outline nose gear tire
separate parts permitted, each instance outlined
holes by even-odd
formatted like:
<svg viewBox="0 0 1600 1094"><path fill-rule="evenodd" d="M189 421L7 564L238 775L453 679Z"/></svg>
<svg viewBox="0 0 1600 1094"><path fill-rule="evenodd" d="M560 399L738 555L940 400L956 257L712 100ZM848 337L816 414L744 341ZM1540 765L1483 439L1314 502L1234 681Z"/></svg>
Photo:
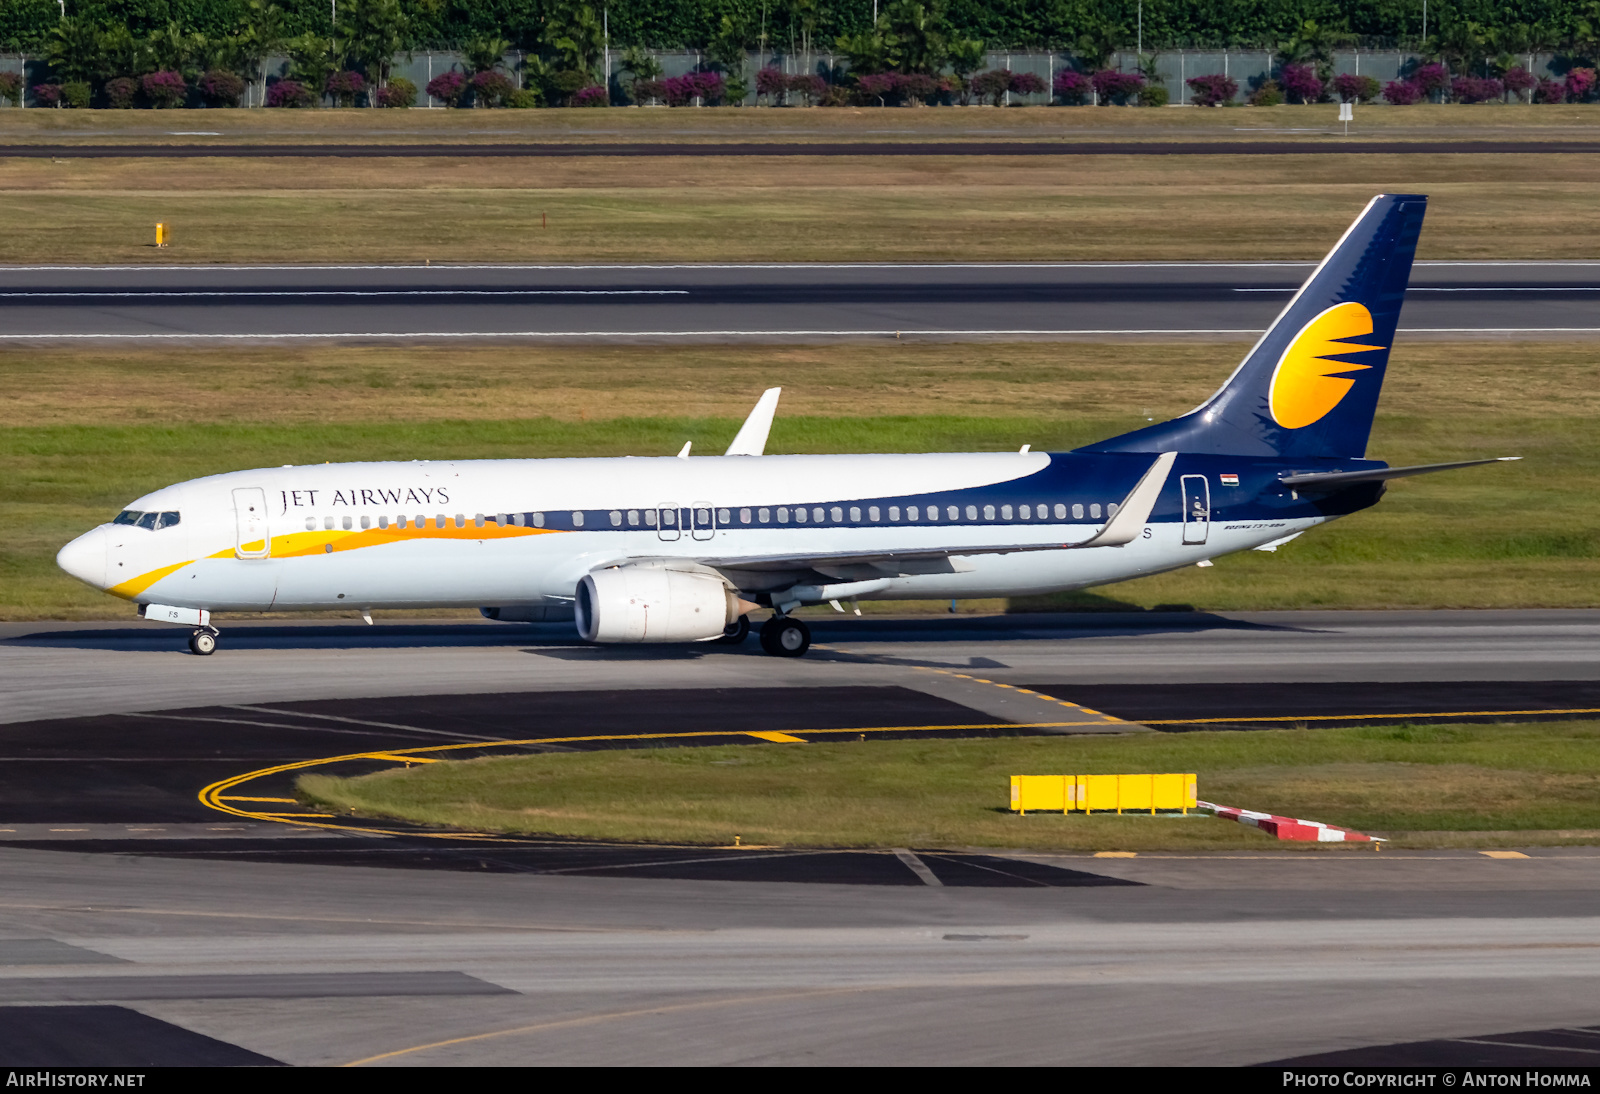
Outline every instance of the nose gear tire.
<svg viewBox="0 0 1600 1094"><path fill-rule="evenodd" d="M196 655L209 655L213 653L216 647L216 637L208 631L194 631L188 641L189 649Z"/></svg>

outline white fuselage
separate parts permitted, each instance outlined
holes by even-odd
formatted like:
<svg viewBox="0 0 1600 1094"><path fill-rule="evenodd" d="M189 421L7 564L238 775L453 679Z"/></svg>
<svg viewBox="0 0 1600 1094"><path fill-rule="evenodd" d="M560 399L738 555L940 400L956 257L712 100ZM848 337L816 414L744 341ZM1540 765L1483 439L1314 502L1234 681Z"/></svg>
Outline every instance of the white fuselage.
<svg viewBox="0 0 1600 1094"><path fill-rule="evenodd" d="M179 483L131 502L130 512L180 514L168 527L104 524L62 549L60 562L70 573L127 600L226 611L570 605L576 585L595 568L636 559L718 560L1077 542L1094 534L1126 488L1080 483L1067 491L1018 485L1050 467L1049 454L860 455L398 462L300 466L233 472ZM887 599L1016 596L1080 588L1174 568L1284 538L1327 518L1300 516L1260 520L1212 519L1202 528L1172 520L1151 523L1127 546L956 556L938 572L900 573L862 598ZM735 585L754 593L796 583L792 572L745 567ZM993 486L996 503L945 504L951 492L965 491L969 501Z"/></svg>

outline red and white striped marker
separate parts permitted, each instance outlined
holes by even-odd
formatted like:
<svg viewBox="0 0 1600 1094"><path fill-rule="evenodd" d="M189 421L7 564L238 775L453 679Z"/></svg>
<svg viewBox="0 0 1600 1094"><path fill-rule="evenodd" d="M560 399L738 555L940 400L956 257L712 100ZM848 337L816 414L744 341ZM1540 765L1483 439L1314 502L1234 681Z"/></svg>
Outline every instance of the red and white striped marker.
<svg viewBox="0 0 1600 1094"><path fill-rule="evenodd" d="M1234 820L1246 825L1256 827L1280 839L1319 842L1387 842L1379 837L1373 837L1353 830L1321 823L1231 807L1221 806L1200 800L1196 806L1221 818Z"/></svg>

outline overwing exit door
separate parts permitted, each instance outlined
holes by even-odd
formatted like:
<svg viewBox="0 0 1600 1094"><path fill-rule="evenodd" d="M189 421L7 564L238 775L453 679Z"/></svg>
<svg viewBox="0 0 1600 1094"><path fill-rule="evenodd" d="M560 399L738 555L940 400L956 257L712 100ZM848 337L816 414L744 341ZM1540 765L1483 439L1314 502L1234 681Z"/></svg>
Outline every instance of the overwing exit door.
<svg viewBox="0 0 1600 1094"><path fill-rule="evenodd" d="M1209 487L1207 478L1202 475L1186 475L1181 478L1184 508L1183 523L1183 543L1187 545L1205 544L1208 538L1210 517Z"/></svg>
<svg viewBox="0 0 1600 1094"><path fill-rule="evenodd" d="M267 558L270 553L270 532L264 488L237 488L232 491L236 516L236 557L243 559Z"/></svg>

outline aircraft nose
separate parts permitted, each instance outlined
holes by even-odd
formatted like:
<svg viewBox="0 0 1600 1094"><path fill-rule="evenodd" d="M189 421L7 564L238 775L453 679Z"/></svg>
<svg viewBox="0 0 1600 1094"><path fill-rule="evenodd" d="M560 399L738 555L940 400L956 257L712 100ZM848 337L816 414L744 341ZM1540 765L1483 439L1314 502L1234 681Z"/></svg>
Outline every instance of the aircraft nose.
<svg viewBox="0 0 1600 1094"><path fill-rule="evenodd" d="M107 558L108 553L105 527L98 527L78 537L59 550L56 563L66 573L94 587L104 589L106 585Z"/></svg>

